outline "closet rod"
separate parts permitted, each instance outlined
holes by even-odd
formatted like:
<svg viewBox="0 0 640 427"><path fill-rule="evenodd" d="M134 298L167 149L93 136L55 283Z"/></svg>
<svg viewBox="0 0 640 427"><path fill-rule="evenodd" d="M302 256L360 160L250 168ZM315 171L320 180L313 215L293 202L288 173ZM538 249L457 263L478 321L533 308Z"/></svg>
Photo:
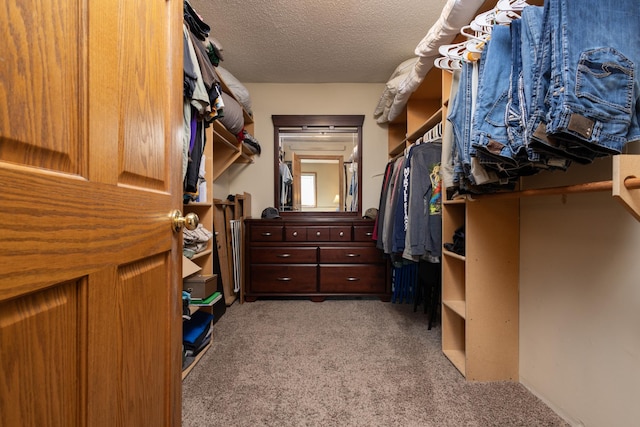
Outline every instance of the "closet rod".
<svg viewBox="0 0 640 427"><path fill-rule="evenodd" d="M613 188L613 180L602 181L571 185L536 189L522 190L517 191L500 193L482 194L469 196L469 200L480 199L504 199L519 198L533 196L555 195L592 192L605 191L611 191ZM640 189L640 178L629 177L624 180L624 186L628 189Z"/></svg>

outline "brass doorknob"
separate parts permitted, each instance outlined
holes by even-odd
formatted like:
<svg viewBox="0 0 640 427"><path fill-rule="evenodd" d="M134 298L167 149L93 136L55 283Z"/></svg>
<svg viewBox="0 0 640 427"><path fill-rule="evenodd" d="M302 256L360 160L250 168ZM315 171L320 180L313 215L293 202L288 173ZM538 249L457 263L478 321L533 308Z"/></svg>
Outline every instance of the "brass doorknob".
<svg viewBox="0 0 640 427"><path fill-rule="evenodd" d="M184 216L180 210L175 210L171 212L172 227L175 232L180 231L184 226L189 230L195 230L199 223L199 217L194 213L189 213Z"/></svg>

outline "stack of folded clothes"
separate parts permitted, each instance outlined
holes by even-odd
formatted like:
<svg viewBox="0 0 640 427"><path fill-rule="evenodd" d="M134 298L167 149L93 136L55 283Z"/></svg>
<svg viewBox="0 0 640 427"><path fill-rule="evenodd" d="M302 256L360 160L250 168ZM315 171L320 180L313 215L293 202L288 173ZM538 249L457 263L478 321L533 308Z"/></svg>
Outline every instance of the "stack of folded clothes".
<svg viewBox="0 0 640 427"><path fill-rule="evenodd" d="M191 319L183 322L183 341L184 355L188 361L188 359L196 356L210 343L212 335L212 327L213 315L200 310L191 315Z"/></svg>
<svg viewBox="0 0 640 427"><path fill-rule="evenodd" d="M250 134L245 130L243 128L242 135L242 141L244 145L248 148L255 154L261 155L261 148L259 142Z"/></svg>

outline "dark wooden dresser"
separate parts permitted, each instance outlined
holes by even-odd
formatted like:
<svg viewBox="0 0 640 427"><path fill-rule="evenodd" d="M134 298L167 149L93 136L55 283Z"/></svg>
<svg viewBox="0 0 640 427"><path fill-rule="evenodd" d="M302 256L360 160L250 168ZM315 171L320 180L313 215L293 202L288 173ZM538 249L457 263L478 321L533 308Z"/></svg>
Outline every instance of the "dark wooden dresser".
<svg viewBox="0 0 640 427"><path fill-rule="evenodd" d="M331 218L299 219L282 218L269 220L261 219L245 219L246 276L244 296L246 301L254 301L259 297L308 297L316 302L331 296L373 296L388 302L391 296L390 271L387 261L372 239L374 221L367 219L335 219Z"/></svg>

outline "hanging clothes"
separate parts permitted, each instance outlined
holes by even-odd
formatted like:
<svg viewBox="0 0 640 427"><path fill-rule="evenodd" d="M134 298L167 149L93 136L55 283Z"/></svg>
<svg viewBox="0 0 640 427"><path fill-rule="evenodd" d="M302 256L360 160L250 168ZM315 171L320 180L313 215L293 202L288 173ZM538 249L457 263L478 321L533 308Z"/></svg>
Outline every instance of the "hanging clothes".
<svg viewBox="0 0 640 427"><path fill-rule="evenodd" d="M442 146L438 143L423 143L412 148L412 163L409 187L408 212L409 217L407 223L406 242L403 254L404 258L418 261L420 257L428 255L434 258L441 256L442 234L442 183L440 173L440 166L442 154Z"/></svg>
<svg viewBox="0 0 640 427"><path fill-rule="evenodd" d="M279 161L280 190L280 204L283 208L287 206L291 206L291 197L293 178L289 167L284 161Z"/></svg>

